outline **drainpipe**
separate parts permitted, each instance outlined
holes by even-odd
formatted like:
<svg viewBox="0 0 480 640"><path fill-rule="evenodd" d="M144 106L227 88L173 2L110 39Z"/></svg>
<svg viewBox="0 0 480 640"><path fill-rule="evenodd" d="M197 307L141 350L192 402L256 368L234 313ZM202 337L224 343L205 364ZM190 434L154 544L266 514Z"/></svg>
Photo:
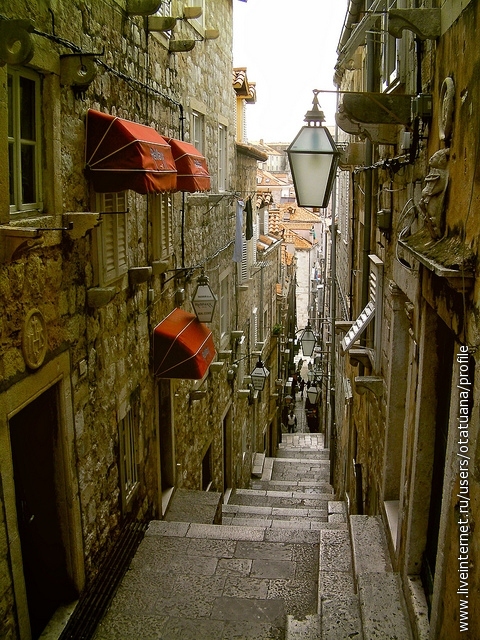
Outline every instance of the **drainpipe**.
<svg viewBox="0 0 480 640"><path fill-rule="evenodd" d="M335 410L336 358L335 335L336 301L337 292L336 289L336 243L337 227L335 219L336 205L336 194L334 190L332 197L331 253L331 298L330 302L331 314L330 375L330 421L327 445L330 450L330 484L334 485L334 476L336 457L336 433Z"/></svg>
<svg viewBox="0 0 480 640"><path fill-rule="evenodd" d="M372 169L368 169L365 174L364 229L363 255L362 258L362 287L361 308L363 309L368 302L369 294L369 259L368 257L371 252L371 247L370 243L371 237L372 205L372 190L373 174ZM366 46L366 58L367 92L374 92L374 42L372 33L367 33ZM373 164L373 146L371 141L367 138L365 147L366 153L365 165L370 168ZM371 7L371 2L369 2L367 7Z"/></svg>

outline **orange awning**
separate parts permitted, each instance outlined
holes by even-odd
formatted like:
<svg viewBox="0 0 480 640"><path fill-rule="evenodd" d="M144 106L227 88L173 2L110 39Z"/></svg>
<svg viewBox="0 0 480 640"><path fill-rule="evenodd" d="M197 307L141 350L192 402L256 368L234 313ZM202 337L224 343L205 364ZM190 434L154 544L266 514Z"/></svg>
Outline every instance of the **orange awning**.
<svg viewBox="0 0 480 640"><path fill-rule="evenodd" d="M199 321L196 316L181 309L176 308L161 322L154 329L153 341L154 363L154 376L165 378L202 379L215 355L215 350L212 333L207 326Z"/></svg>
<svg viewBox="0 0 480 640"><path fill-rule="evenodd" d="M156 130L150 127L90 109L87 114L86 145L86 173L96 192L115 192L131 189L141 194L175 191L177 187L175 163L170 145Z"/></svg>
<svg viewBox="0 0 480 640"><path fill-rule="evenodd" d="M202 192L210 190L210 177L205 157L197 150L195 146L187 142L172 138L167 140L171 147L177 171L177 190L193 193L196 192Z"/></svg>

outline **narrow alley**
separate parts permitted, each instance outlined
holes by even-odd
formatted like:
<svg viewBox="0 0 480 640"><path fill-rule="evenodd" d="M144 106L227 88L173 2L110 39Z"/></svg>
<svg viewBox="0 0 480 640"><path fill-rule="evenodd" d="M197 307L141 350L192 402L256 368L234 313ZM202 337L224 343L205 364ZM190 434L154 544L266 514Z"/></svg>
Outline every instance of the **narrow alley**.
<svg viewBox="0 0 480 640"><path fill-rule="evenodd" d="M189 501L208 495L203 492L185 492L183 498L184 512L178 511L164 521L152 521L94 636L95 640L169 640L246 638L257 639L270 638L291 640L315 638L330 640L385 638L404 640L411 638L397 576L391 568L380 522L376 517L351 516L347 522L345 503L337 500L329 483L329 451L324 448L323 433L306 433L304 423L300 421L297 433L283 435L276 458L259 458L250 489L235 489L221 508L221 518L214 503L205 509L188 509ZM297 399L297 414L303 412L303 401Z"/></svg>

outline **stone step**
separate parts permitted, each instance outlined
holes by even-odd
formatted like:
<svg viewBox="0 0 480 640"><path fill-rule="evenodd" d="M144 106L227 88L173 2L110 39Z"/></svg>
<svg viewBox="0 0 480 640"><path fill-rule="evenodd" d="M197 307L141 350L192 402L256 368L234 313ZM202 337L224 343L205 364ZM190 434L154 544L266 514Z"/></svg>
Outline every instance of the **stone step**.
<svg viewBox="0 0 480 640"><path fill-rule="evenodd" d="M386 538L383 527L381 516L351 515L349 519L352 540L353 566L355 577L362 573L369 572L376 573L391 572L392 568Z"/></svg>
<svg viewBox="0 0 480 640"><path fill-rule="evenodd" d="M294 491L278 491L246 489L239 489L232 491L227 504L233 504L268 507L297 508L316 508L325 509L329 500L334 498L333 493L321 493L319 492L309 493Z"/></svg>
<svg viewBox="0 0 480 640"><path fill-rule="evenodd" d="M301 480L296 482L287 480L272 480L268 481L260 480L252 480L251 485L251 489L256 490L285 491L308 493L333 493L333 487L327 482L307 481Z"/></svg>
<svg viewBox="0 0 480 640"><path fill-rule="evenodd" d="M352 515L349 519L349 523L352 541L354 575L358 591L363 629L366 638L386 637L401 640L411 640L412 634L399 575L393 571L389 555L385 532L381 516Z"/></svg>
<svg viewBox="0 0 480 640"><path fill-rule="evenodd" d="M322 470L317 470L307 467L299 470L298 473L294 473L293 467L279 467L275 466L271 477L271 481L289 481L293 483L298 483L299 481L308 482L329 483L330 480L329 475Z"/></svg>
<svg viewBox="0 0 480 640"><path fill-rule="evenodd" d="M228 504L222 506L222 524L227 524L251 526L261 526L291 528L318 528L318 523L324 523L328 522L328 509L326 504L324 509L312 508L290 508L255 506L249 506L233 504Z"/></svg>
<svg viewBox="0 0 480 640"><path fill-rule="evenodd" d="M319 532L309 530L299 531L180 522L152 521L146 534L96 633L96 640L114 640L120 638L241 638L259 640L284 637L287 620L303 620L317 616Z"/></svg>
<svg viewBox="0 0 480 640"><path fill-rule="evenodd" d="M359 599L355 591L352 563L351 542L348 530L322 530L320 534L319 585L319 612L321 613L322 627L320 638L324 640L344 640L348 638L363 639ZM332 507L339 513L340 509L336 502Z"/></svg>
<svg viewBox="0 0 480 640"><path fill-rule="evenodd" d="M255 453L252 466L252 476L262 476L265 460L265 453Z"/></svg>
<svg viewBox="0 0 480 640"><path fill-rule="evenodd" d="M307 457L314 460L321 460L328 461L329 457L329 451L321 449L316 451L308 448L302 448L298 447L286 446L279 445L277 452L277 459L292 458L300 459L303 457Z"/></svg>

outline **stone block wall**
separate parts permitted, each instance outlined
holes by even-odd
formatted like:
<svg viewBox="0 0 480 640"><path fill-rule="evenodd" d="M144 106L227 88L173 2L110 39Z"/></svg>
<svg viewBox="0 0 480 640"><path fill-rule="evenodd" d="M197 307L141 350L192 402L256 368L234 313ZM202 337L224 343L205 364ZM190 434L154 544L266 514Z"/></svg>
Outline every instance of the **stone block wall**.
<svg viewBox="0 0 480 640"><path fill-rule="evenodd" d="M84 173L87 110L91 108L154 127L162 135L191 140L191 105L205 110L205 153L212 178L212 192L218 192L218 124L227 127L227 185L220 199L177 194L173 195L173 244L162 274L152 275L148 281L132 287L126 273L108 286L102 303L92 304L92 291L99 288L97 240L101 214L81 231L45 231L36 242L27 242L0 263L0 411L15 394L15 390L67 354L70 370L61 374L67 400L72 417L67 458L74 461L68 472L78 530L76 586L79 590L90 581L126 518L146 519L162 517L159 489L159 423L167 417L158 414L158 383L152 374L152 330L176 305L177 288L185 288L184 309L192 311L190 300L200 268L204 267L214 291L219 292L219 274L228 273L231 285L230 325L248 330L251 311L262 295L270 300L269 322L275 323L278 256L268 260L263 291L257 274L246 292L236 291L236 265L232 262L235 216L234 192L254 194L256 183L256 161L237 156L234 144L234 94L231 81L232 3L228 0L206 1L206 26L221 31L217 41L198 41L191 52L170 55L166 38L146 33L144 17L126 15L124 2L109 1L105 3L56 3L51 13L43 3L0 3L0 12L5 18L31 20L38 33L33 35L34 55L28 66L39 73L42 82L44 212L9 218L8 185L0 179L0 220L5 227L63 228L67 213L99 212L99 203ZM219 373L210 373L205 382L171 381L170 388L178 487L202 489L202 460L210 446L212 486L222 492L225 484L223 422L229 410L232 427L233 484L248 486L253 452L263 449L263 433L273 416L268 392L253 404L236 396L244 381L227 382L228 361ZM147 267L152 261L152 229L148 196L128 191L126 219L129 267ZM22 569L13 567L7 540L15 531L7 531L2 512L0 523L0 564L5 567L0 588L1 627L13 638L19 637L26 611L26 601L14 601L13 586ZM136 464L139 483L126 509L122 501L119 424L130 407L135 408ZM60 78L60 55L79 51L96 54L96 79L78 96ZM40 362L32 364L25 355L24 339L27 316L36 308L40 312L45 351ZM0 500L7 503L8 515L14 512L16 497L4 489L9 462L6 455L1 459ZM0 67L0 121L7 121L6 66ZM2 412L0 424L1 442L8 442L8 417ZM190 402L189 393L200 385L208 392L203 400ZM5 132L1 125L0 153L6 167L8 151ZM267 343L271 374L275 378L276 349ZM221 344L218 315L211 326L216 346ZM191 26L179 24L177 37L191 37ZM179 267L192 267L192 272L173 278ZM180 16L183 4L172 2L174 12ZM58 382L54 375L44 380L47 387ZM12 613L15 607L20 611L18 627Z"/></svg>

